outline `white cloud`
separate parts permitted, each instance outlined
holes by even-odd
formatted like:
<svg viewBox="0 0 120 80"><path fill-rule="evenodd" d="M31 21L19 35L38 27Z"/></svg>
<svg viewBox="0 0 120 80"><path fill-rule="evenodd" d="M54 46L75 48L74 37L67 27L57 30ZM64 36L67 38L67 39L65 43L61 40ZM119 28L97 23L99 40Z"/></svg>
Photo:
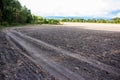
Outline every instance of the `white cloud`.
<svg viewBox="0 0 120 80"><path fill-rule="evenodd" d="M107 16L111 17L112 16L108 13L115 10L120 10L120 0L18 0L23 4L21 5L26 5L30 10L31 8L32 13L37 14L35 15L48 16L53 15L53 16L57 15L55 16L90 16L97 17L95 16L100 17L107 17Z"/></svg>

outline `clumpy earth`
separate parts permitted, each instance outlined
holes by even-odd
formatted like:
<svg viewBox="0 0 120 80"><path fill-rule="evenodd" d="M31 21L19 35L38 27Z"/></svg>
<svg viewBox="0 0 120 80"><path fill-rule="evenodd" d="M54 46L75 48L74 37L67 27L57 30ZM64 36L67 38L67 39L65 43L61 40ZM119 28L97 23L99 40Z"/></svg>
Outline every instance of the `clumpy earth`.
<svg viewBox="0 0 120 80"><path fill-rule="evenodd" d="M32 62L22 55L14 48L9 44L5 37L5 34L4 33L0 31L0 80L57 80L52 76L48 73L49 72L43 70L41 67L36 65Z"/></svg>
<svg viewBox="0 0 120 80"><path fill-rule="evenodd" d="M90 57L104 63L115 67L120 68L120 63L119 65L120 59L120 32L107 31L91 30L77 28L71 27L58 26L60 27L52 26L48 27L42 26L44 27L36 28L28 28L16 29L19 31L34 38L36 38L40 40L55 46L74 53L79 54L86 57Z"/></svg>
<svg viewBox="0 0 120 80"><path fill-rule="evenodd" d="M35 39L35 38L49 44L66 51L68 51L71 53L83 56L87 59L88 58L95 60L118 69L120 69L120 63L119 65L120 59L120 32L105 31L91 30L84 29L71 27L59 26L38 26L40 27L19 28L15 28L16 31L26 35L30 36ZM46 71L41 67L32 62L21 54L14 47L9 44L5 37L5 34L1 32L0 33L0 79L5 80L52 80L57 80ZM59 52L50 51L50 50L41 46L42 47L35 47L39 50L45 51L47 53L39 53L41 54L54 60L61 65L75 73L79 74L87 80L119 80L119 77L112 73L110 73L98 67L96 67L84 61L79 60L75 58L64 55L60 56L57 56L57 54L61 55L61 53ZM35 46L36 45L30 44L33 46Z"/></svg>

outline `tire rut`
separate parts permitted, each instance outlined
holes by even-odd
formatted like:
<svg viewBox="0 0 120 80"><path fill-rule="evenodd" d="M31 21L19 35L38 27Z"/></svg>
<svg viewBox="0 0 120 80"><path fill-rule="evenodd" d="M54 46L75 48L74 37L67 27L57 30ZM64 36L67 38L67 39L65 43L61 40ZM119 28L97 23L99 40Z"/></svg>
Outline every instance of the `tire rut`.
<svg viewBox="0 0 120 80"><path fill-rule="evenodd" d="M44 42L30 37L22 34L15 31L11 32L13 33L15 37L16 34L17 38L19 36L22 40L22 38L30 43L31 41L32 46L34 43L34 46L37 45L40 47L40 46L44 46L42 47L47 48L56 52L63 54L64 56L68 56L74 58L78 60L86 63L91 65L92 66L93 66L100 69L104 71L107 71L108 73L116 75L118 78L120 74L119 72L120 70L116 68L105 64L93 59L89 58L86 59L86 57L80 55L74 54L68 51L66 51L62 49L60 49L51 45ZM43 57L45 57L44 54ZM36 57L38 56L37 54Z"/></svg>

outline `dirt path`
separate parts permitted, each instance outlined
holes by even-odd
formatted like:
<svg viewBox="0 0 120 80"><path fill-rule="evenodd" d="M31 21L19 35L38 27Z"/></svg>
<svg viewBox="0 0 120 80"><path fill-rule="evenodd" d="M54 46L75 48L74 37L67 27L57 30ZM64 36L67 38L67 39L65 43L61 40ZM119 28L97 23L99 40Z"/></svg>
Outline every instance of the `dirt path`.
<svg viewBox="0 0 120 80"><path fill-rule="evenodd" d="M39 66L39 67L34 63L26 57L21 54L20 51L19 51L14 47L12 47L14 46L9 43L11 42L8 42L5 36L7 34L4 34L4 33L0 31L0 80L56 80L55 78L48 73L46 72L48 71L43 70L42 67Z"/></svg>

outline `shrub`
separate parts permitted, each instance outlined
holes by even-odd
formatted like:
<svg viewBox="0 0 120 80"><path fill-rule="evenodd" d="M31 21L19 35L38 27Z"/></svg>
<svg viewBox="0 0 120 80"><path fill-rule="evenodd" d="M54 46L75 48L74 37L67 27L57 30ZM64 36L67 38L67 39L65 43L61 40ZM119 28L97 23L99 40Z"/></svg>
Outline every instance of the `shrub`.
<svg viewBox="0 0 120 80"><path fill-rule="evenodd" d="M11 26L18 26L22 24L19 23L12 23Z"/></svg>
<svg viewBox="0 0 120 80"><path fill-rule="evenodd" d="M9 23L7 22L2 22L2 24L0 25L5 26L9 26Z"/></svg>

